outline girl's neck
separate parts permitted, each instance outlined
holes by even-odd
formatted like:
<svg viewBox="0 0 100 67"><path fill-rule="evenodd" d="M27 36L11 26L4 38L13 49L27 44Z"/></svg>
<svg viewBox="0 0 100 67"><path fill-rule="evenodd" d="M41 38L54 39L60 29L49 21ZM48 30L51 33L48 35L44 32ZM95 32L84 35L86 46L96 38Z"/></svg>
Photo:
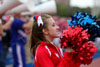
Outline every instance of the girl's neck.
<svg viewBox="0 0 100 67"><path fill-rule="evenodd" d="M54 39L48 36L45 36L45 38L48 42L52 42L53 40Z"/></svg>

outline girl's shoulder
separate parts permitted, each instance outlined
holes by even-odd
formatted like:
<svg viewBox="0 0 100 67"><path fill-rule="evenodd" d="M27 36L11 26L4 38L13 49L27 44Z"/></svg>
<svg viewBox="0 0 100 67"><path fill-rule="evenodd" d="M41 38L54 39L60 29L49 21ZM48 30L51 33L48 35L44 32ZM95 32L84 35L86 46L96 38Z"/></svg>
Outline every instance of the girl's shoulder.
<svg viewBox="0 0 100 67"><path fill-rule="evenodd" d="M47 49L46 51L47 45L43 45L41 44L37 47L36 52L38 55L42 53L45 54L43 53L47 53Z"/></svg>

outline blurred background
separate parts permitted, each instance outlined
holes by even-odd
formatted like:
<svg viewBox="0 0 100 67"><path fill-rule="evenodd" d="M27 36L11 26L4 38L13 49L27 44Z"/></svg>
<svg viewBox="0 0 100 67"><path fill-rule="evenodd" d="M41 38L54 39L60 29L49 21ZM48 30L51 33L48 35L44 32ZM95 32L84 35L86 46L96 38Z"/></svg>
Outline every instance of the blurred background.
<svg viewBox="0 0 100 67"><path fill-rule="evenodd" d="M96 18L99 19L100 19L100 0L0 0L0 15L3 17L5 17L5 20L9 20L9 16L12 15L12 16L16 14L17 14L18 16L19 14L22 19L26 19L25 15L26 16L33 16L38 14L42 14L46 13L52 15L58 26L60 27L61 31L68 28L68 25L67 20L71 18L71 16L73 16L77 11L82 12L88 13L93 15L98 17ZM100 67L100 63L99 65L100 59L100 38L96 38L96 40L94 42L97 47L98 51L97 52L94 56L93 58L93 62L89 65L81 65L81 67ZM27 67L34 67L34 62L33 58L34 59L30 53L30 50L28 42L27 42L25 46L26 56ZM13 61L12 55L12 51L10 47L9 48L7 53L6 66L7 67L12 67ZM27 38L28 40L28 36L27 34Z"/></svg>

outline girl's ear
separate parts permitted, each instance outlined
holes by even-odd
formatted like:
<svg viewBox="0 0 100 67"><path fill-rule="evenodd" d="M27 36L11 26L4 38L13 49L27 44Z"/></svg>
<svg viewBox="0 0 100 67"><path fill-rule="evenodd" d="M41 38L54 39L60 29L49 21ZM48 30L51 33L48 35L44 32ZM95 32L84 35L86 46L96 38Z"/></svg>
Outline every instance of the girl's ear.
<svg viewBox="0 0 100 67"><path fill-rule="evenodd" d="M47 36L48 32L47 29L42 29L43 34L46 34Z"/></svg>

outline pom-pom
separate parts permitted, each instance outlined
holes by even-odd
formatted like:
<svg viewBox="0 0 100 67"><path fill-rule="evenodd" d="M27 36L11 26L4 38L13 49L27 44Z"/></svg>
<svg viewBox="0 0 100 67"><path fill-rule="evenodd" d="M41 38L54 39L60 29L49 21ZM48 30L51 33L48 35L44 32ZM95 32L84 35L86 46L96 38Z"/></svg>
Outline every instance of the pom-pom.
<svg viewBox="0 0 100 67"><path fill-rule="evenodd" d="M68 47L69 48L73 48L74 49L75 48L76 50L75 46L77 46L77 48L81 46L84 42L87 42L90 35L88 34L87 30L84 30L83 32L82 27L78 26L79 27L71 27L73 28L69 27L68 30L64 30L62 34L61 43L63 45L60 45L64 48Z"/></svg>
<svg viewBox="0 0 100 67"><path fill-rule="evenodd" d="M93 57L95 52L97 52L97 48L96 47L93 43L94 42L89 41L89 42L84 43L80 49L79 49L75 52L73 52L73 58L75 58L77 62L80 62L82 64L87 64L87 65L91 63L92 61L92 57Z"/></svg>
<svg viewBox="0 0 100 67"><path fill-rule="evenodd" d="M90 34L90 38L88 38L92 41L94 41L95 38L100 36L100 32L98 31L100 31L100 27L97 23L96 20L96 16L93 16L89 14L85 13L82 14L81 12L75 12L77 13L73 16L71 21L69 20L67 21L70 27L71 25L71 27L74 26L75 27L79 25L80 26L84 29L82 30L88 30L89 34Z"/></svg>
<svg viewBox="0 0 100 67"><path fill-rule="evenodd" d="M88 32L86 31L88 30L83 30L83 28L79 26L75 27L71 26L73 27L69 27L68 30L64 30L64 32L62 34L61 43L61 47L64 48L72 48L73 49L72 53L73 55L73 59L77 61L76 62L83 64L90 64L92 62L92 58L94 55L94 54L97 50L96 46L94 45L92 41L87 41L89 40L89 36L90 36Z"/></svg>

